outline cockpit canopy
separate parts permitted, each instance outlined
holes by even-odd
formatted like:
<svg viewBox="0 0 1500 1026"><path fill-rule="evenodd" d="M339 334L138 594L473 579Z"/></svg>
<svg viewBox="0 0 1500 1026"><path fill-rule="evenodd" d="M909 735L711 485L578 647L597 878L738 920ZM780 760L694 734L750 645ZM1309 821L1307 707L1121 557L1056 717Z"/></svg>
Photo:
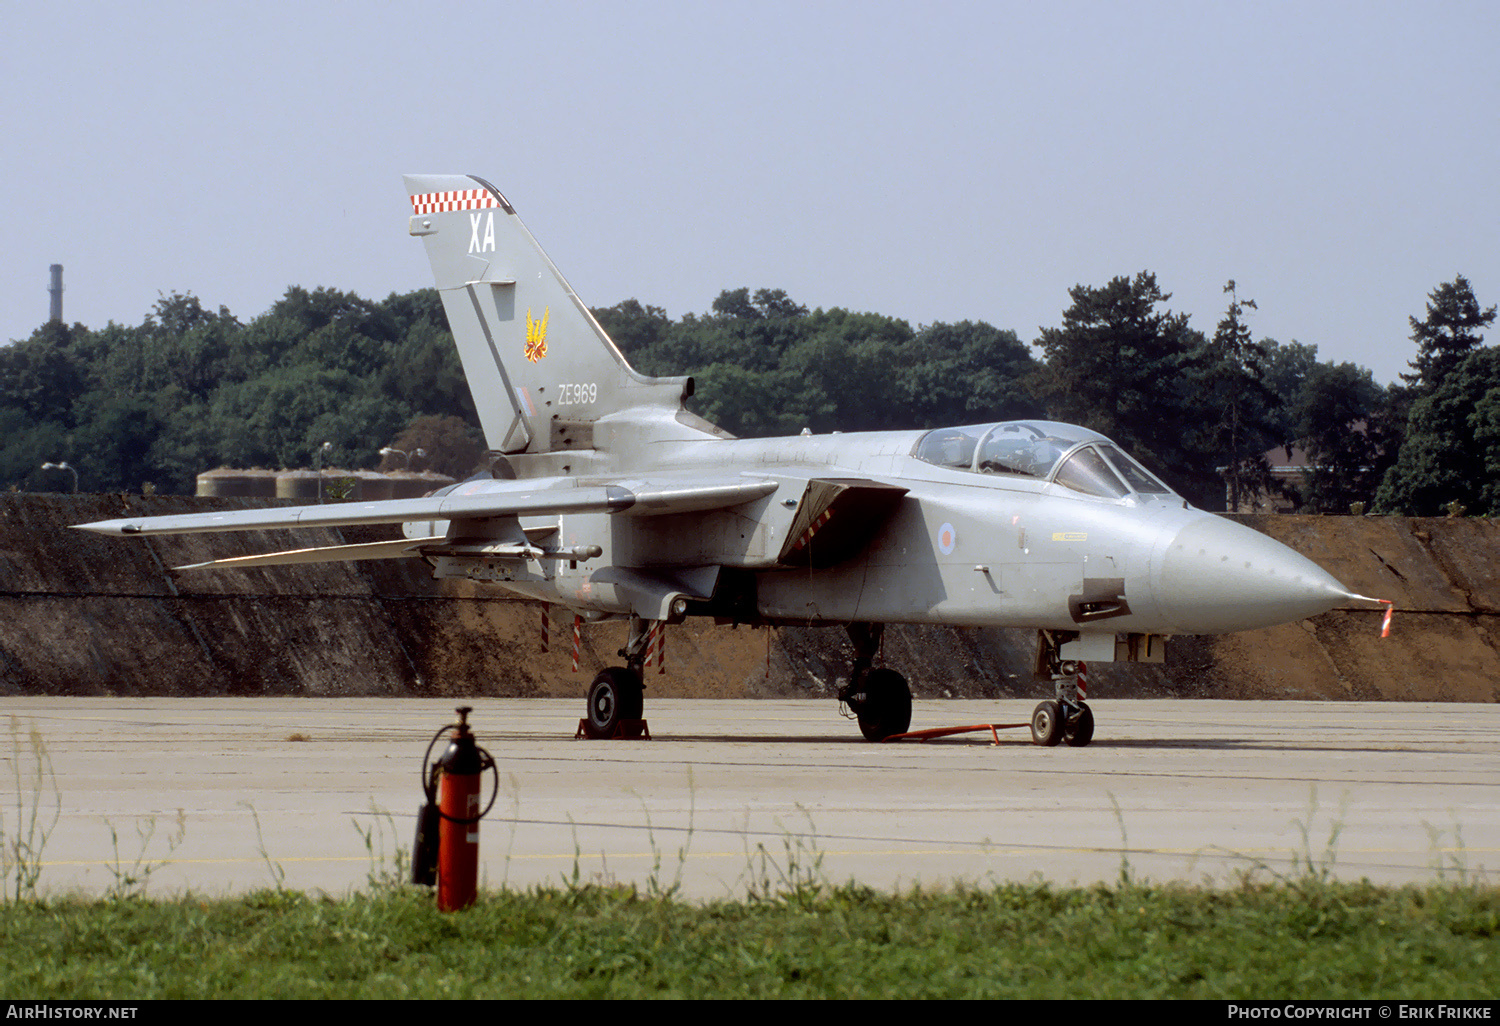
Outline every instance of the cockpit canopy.
<svg viewBox="0 0 1500 1026"><path fill-rule="evenodd" d="M1103 435L1075 425L1042 421L1013 421L1000 423L936 429L919 438L913 453L916 458L937 465L975 472L1021 476L1060 484L1088 495L1117 499L1134 495L1172 495L1170 490Z"/></svg>

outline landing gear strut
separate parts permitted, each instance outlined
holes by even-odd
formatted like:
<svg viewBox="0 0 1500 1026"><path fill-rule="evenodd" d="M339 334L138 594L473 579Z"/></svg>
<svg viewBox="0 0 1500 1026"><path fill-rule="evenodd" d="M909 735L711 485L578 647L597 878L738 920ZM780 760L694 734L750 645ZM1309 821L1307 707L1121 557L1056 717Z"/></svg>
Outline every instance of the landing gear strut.
<svg viewBox="0 0 1500 1026"><path fill-rule="evenodd" d="M584 735L592 739L637 738L646 730L643 714L643 672L649 636L649 622L637 616L631 616L629 640L619 654L626 659L626 666L605 668L597 675L590 687L587 699L587 715L580 725Z"/></svg>
<svg viewBox="0 0 1500 1026"><path fill-rule="evenodd" d="M905 733L910 727L912 703L908 681L899 673L886 667L873 667L883 634L884 624L850 623L847 628L855 650L849 683L838 692L838 699L849 708L857 719L863 736L870 741L882 741L893 735Z"/></svg>
<svg viewBox="0 0 1500 1026"><path fill-rule="evenodd" d="M1054 746L1061 742L1073 747L1082 747L1090 743L1094 734L1094 716L1079 690L1079 679L1085 664L1074 660L1062 660L1059 655L1060 646L1071 638L1068 632L1041 631L1040 670L1053 681L1055 697L1039 703L1034 710L1031 722L1032 740L1037 745Z"/></svg>

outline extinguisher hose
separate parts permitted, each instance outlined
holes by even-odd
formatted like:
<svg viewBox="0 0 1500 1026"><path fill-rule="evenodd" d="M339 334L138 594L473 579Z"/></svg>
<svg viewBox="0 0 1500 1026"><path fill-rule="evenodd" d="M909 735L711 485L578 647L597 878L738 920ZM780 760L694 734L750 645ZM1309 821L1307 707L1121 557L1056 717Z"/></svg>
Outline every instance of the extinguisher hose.
<svg viewBox="0 0 1500 1026"><path fill-rule="evenodd" d="M443 812L438 803L436 794L438 765L434 762L429 773L429 759L433 749L447 731L454 729L454 725L446 725L438 730L430 742L424 754L421 766L421 777L424 794L428 803L441 819L460 825L476 823L490 812L498 796L498 770L496 762L486 750L476 745L481 763L481 774L486 768L492 773L492 792L489 801L479 813L472 817L455 817Z"/></svg>

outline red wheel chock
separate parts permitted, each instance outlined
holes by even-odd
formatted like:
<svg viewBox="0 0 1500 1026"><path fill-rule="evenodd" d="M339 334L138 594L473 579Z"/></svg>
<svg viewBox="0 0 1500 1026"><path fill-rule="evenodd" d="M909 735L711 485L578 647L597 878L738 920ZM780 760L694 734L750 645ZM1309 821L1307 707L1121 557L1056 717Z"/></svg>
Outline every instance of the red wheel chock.
<svg viewBox="0 0 1500 1026"><path fill-rule="evenodd" d="M614 732L606 740L651 740L648 723L645 719L622 719L616 725ZM580 718L574 740L587 738L587 718Z"/></svg>

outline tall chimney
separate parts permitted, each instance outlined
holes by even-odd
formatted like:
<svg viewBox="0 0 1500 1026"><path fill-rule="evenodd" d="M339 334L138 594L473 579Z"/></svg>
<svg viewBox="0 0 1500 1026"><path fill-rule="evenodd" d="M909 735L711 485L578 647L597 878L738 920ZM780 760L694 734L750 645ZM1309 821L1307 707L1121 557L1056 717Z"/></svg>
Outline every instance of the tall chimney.
<svg viewBox="0 0 1500 1026"><path fill-rule="evenodd" d="M51 299L49 320L61 322L63 318L62 295L63 291L62 278L63 268L61 264L50 265L51 279L50 293Z"/></svg>

